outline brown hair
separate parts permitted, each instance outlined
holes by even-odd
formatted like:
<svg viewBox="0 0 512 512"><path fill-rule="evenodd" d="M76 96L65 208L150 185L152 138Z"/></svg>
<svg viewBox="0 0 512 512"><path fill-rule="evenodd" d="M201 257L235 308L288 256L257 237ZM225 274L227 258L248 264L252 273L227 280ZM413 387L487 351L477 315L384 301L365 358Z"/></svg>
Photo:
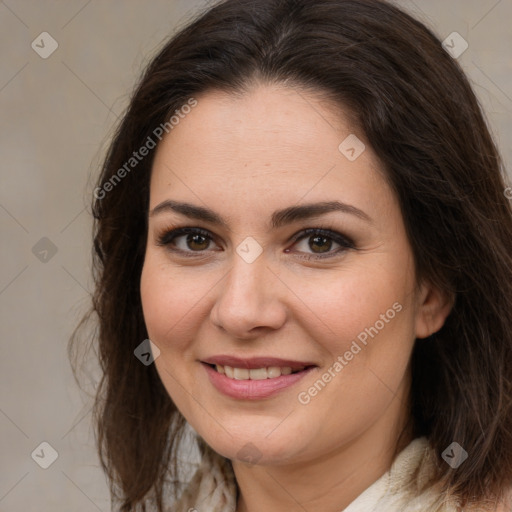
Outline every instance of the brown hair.
<svg viewBox="0 0 512 512"><path fill-rule="evenodd" d="M499 498L512 483L512 209L506 198L502 164L473 91L457 62L443 49L437 37L421 23L387 2L374 0L226 0L212 7L172 38L148 66L121 121L104 163L93 205L94 219L95 289L92 312L98 318L97 344L103 376L97 391L95 412L98 449L114 495L120 502L122 511L145 510L151 497L161 512L166 475L177 481L176 452L185 423L160 381L155 365L145 366L134 357L134 350L147 336L141 305L139 285L145 250L150 176L154 150L112 187L105 186L155 130L192 97L213 89L242 94L252 82L282 83L320 92L354 116L375 151L398 198L416 264L418 278L428 280L457 298L443 329L426 340L417 340L412 358L411 413L415 436L427 436L440 461L436 480L445 491L469 501ZM440 453L455 440L469 453L469 459L455 471L440 459Z"/></svg>

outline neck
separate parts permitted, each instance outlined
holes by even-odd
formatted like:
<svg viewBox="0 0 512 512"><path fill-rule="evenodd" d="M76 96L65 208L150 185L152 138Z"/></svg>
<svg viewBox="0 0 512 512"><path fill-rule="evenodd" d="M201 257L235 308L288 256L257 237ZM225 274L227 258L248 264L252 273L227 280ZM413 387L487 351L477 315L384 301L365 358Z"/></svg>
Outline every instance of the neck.
<svg viewBox="0 0 512 512"><path fill-rule="evenodd" d="M399 392L394 400L387 413L365 431L338 449L309 461L286 465L250 466L239 461L233 461L233 468L239 489L237 512L280 512L284 510L291 512L303 512L307 510L321 510L325 512L338 512L344 509L366 489L388 471L397 453L407 446L412 440L412 434L407 425L407 416L404 411L402 397Z"/></svg>

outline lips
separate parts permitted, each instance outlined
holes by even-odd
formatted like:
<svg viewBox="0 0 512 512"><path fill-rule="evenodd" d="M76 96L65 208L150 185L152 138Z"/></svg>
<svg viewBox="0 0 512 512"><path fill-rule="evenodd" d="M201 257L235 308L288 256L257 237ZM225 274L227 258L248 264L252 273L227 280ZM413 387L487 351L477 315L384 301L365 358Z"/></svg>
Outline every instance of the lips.
<svg viewBox="0 0 512 512"><path fill-rule="evenodd" d="M213 386L222 393L232 398L248 400L256 400L270 397L282 390L291 387L317 366L312 363L305 361L295 361L269 357L258 357L245 359L228 356L215 356L201 361Z"/></svg>

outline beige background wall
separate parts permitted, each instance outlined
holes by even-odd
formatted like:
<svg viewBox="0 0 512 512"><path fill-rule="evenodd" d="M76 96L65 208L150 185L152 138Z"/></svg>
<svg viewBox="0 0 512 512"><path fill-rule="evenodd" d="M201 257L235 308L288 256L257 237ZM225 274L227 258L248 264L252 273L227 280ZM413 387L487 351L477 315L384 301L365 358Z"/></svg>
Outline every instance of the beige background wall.
<svg viewBox="0 0 512 512"><path fill-rule="evenodd" d="M0 512L18 512L67 510L86 512L111 510L107 488L95 454L90 424L90 402L76 388L66 356L67 339L80 314L88 304L91 219L86 211L94 173L117 116L122 112L137 75L161 42L207 2L203 0L104 1L96 0L6 0L0 3L1 64L0 69L0 140L1 170L0 219L2 232L0 278L1 343L0 380ZM469 42L469 48L459 58L485 108L508 168L512 162L512 61L511 0L397 0L433 28L443 39L455 30ZM38 466L30 454L45 440L58 452L58 459L46 470ZM44 60L31 46L33 39L43 54L51 49L49 37L36 38L46 31L59 43L55 52ZM34 456L39 462L50 461L50 449L43 447Z"/></svg>

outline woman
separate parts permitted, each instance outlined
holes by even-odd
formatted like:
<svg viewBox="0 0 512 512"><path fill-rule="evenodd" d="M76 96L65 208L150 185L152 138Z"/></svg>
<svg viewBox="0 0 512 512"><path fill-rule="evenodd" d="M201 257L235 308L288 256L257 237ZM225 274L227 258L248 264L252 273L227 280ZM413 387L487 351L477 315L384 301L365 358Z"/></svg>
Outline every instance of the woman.
<svg viewBox="0 0 512 512"><path fill-rule="evenodd" d="M512 212L499 157L473 93L461 69L428 29L394 6L379 0L227 0L213 7L171 39L149 65L118 128L94 194L96 283L93 311L99 317L98 348L104 374L95 403L100 457L121 510L223 511L400 511L511 510L512 462ZM196 440L201 461L191 478L187 478L186 452Z"/></svg>

